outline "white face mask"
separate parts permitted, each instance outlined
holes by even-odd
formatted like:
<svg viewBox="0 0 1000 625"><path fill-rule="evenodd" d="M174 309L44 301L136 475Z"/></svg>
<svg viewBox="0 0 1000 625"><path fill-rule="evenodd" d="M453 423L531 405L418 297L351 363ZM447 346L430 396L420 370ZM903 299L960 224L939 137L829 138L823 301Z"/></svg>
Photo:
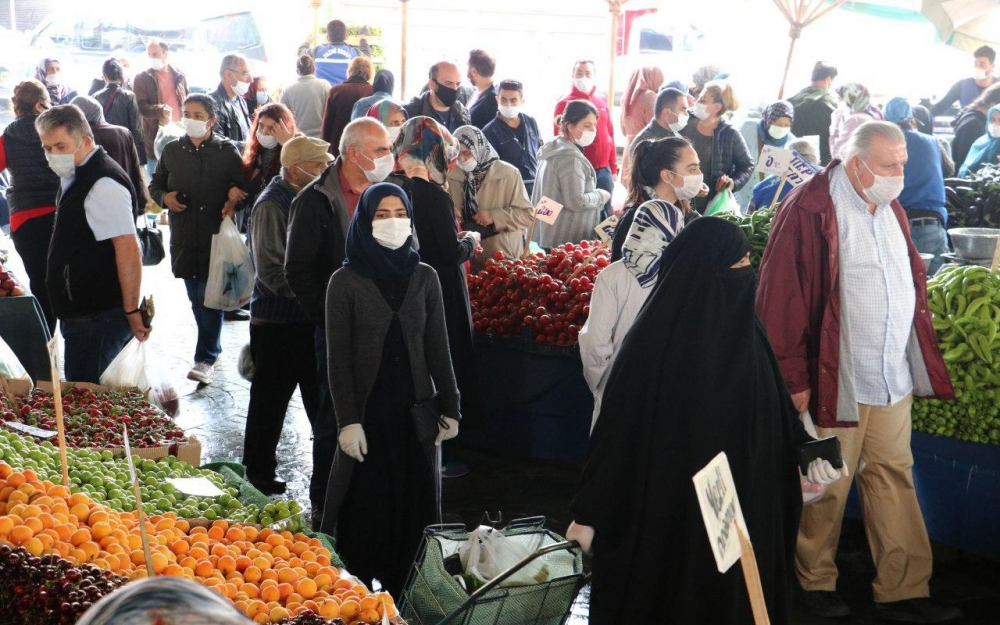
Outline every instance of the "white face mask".
<svg viewBox="0 0 1000 625"><path fill-rule="evenodd" d="M1000 138L1000 124L994 124L992 123L988 125L988 132L991 137L996 138Z"/></svg>
<svg viewBox="0 0 1000 625"><path fill-rule="evenodd" d="M259 129L256 133L256 137L260 145L266 149L271 149L276 147L279 143L276 137L272 135L264 135Z"/></svg>
<svg viewBox="0 0 1000 625"><path fill-rule="evenodd" d="M777 140L783 139L789 135L790 131L790 127L784 127L772 125L768 128L768 133L772 139Z"/></svg>
<svg viewBox="0 0 1000 625"><path fill-rule="evenodd" d="M878 206L888 205L899 196L904 186L904 176L883 176L875 174L866 163L862 159L862 163L874 177L874 181L872 186L865 189L865 194L867 197L868 201Z"/></svg>
<svg viewBox="0 0 1000 625"><path fill-rule="evenodd" d="M677 121L668 123L669 128L675 132L681 131L687 124L689 120L689 115L686 113L682 113L677 116Z"/></svg>
<svg viewBox="0 0 1000 625"><path fill-rule="evenodd" d="M679 200L690 200L698 196L701 191L704 178L702 174L692 174L690 175L681 175L683 179L683 186L679 187L674 186L674 190ZM680 175L675 172L670 172L676 175Z"/></svg>
<svg viewBox="0 0 1000 625"><path fill-rule="evenodd" d="M579 78L575 78L573 82L575 88L582 93L589 94L593 88L594 84L592 78L584 77Z"/></svg>
<svg viewBox="0 0 1000 625"><path fill-rule="evenodd" d="M250 82L244 82L238 80L236 84L233 88L234 93L238 96L244 96L248 91L250 86Z"/></svg>
<svg viewBox="0 0 1000 625"><path fill-rule="evenodd" d="M61 77L59 73L54 73L56 74L49 75L45 77L45 84L52 86L57 86L61 85Z"/></svg>
<svg viewBox="0 0 1000 625"><path fill-rule="evenodd" d="M374 170L368 171L363 169L366 178L369 182L376 183L384 181L392 171L395 163L395 157L390 153L375 159L371 159L363 154L374 166Z"/></svg>
<svg viewBox="0 0 1000 625"><path fill-rule="evenodd" d="M389 127L387 128L390 138L390 140L393 144L401 133L402 126L396 126L394 127Z"/></svg>
<svg viewBox="0 0 1000 625"><path fill-rule="evenodd" d="M587 130L583 132L580 138L573 140L579 146L585 148L591 145L595 141L597 132L594 130Z"/></svg>
<svg viewBox="0 0 1000 625"><path fill-rule="evenodd" d="M207 134L208 128L208 124L206 121L198 120L191 118L182 118L181 123L188 137L194 139L201 139Z"/></svg>
<svg viewBox="0 0 1000 625"><path fill-rule="evenodd" d="M694 116L700 120L707 120L710 116L707 110L707 105L701 102L696 102L693 112Z"/></svg>
<svg viewBox="0 0 1000 625"><path fill-rule="evenodd" d="M987 70L976 67L974 70L974 80L985 80L989 74Z"/></svg>
<svg viewBox="0 0 1000 625"><path fill-rule="evenodd" d="M299 166L295 165L294 167L299 170L299 171L310 179L306 182L299 188L303 188L314 181L319 178L320 174L313 174Z"/></svg>
<svg viewBox="0 0 1000 625"><path fill-rule="evenodd" d="M500 115L508 119L514 119L519 116L520 106L508 106L500 105L498 108Z"/></svg>
<svg viewBox="0 0 1000 625"><path fill-rule="evenodd" d="M460 160L456 161L458 167L462 170L466 172L471 172L475 169L478 164L477 160L474 158L470 158L464 161Z"/></svg>
<svg viewBox="0 0 1000 625"><path fill-rule="evenodd" d="M411 226L411 222L409 218L391 218L375 220L372 223L372 234L376 241L383 247L394 250L398 249L404 245L412 234Z"/></svg>
<svg viewBox="0 0 1000 625"><path fill-rule="evenodd" d="M256 92L256 101L258 105L262 106L268 103L268 97L267 93L260 91Z"/></svg>
<svg viewBox="0 0 1000 625"><path fill-rule="evenodd" d="M150 58L150 68L156 71L160 71L164 69L165 65L165 61L160 58Z"/></svg>
<svg viewBox="0 0 1000 625"><path fill-rule="evenodd" d="M74 175L76 166L75 163L75 153L54 154L46 153L45 157L50 168L62 179L67 179Z"/></svg>

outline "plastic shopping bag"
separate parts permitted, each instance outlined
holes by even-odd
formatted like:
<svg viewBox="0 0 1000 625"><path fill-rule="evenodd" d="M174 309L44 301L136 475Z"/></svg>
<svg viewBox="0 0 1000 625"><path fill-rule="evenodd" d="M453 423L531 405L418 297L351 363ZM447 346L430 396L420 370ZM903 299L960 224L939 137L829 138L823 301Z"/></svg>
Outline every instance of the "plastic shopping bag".
<svg viewBox="0 0 1000 625"><path fill-rule="evenodd" d="M250 300L254 283L254 269L250 252L231 217L224 218L218 233L212 237L210 268L207 282L204 307L227 311L239 309Z"/></svg>
<svg viewBox="0 0 1000 625"><path fill-rule="evenodd" d="M101 385L111 388L136 388L147 394L150 403L159 407L170 416L175 416L179 411L179 398L177 390L169 380L153 363L152 359L147 358L145 343L133 338L112 361L101 375L99 380Z"/></svg>
<svg viewBox="0 0 1000 625"><path fill-rule="evenodd" d="M544 534L507 536L491 527L481 526L469 534L468 541L459 549L459 557L467 576L473 577L476 582L485 583L501 574L535 552L542 545ZM543 583L548 580L548 568L542 561L536 560L513 575L499 585L504 586L516 586Z"/></svg>
<svg viewBox="0 0 1000 625"><path fill-rule="evenodd" d="M0 376L9 380L18 379L32 383L32 381L16 355L4 340L0 337Z"/></svg>
<svg viewBox="0 0 1000 625"><path fill-rule="evenodd" d="M185 131L180 124L173 123L159 126L153 145L154 155L158 161L161 157L164 147L171 142L185 136Z"/></svg>
<svg viewBox="0 0 1000 625"><path fill-rule="evenodd" d="M740 216L741 212L739 203L732 191L727 188L720 192L711 200L707 206L704 214L708 216L724 212L729 212Z"/></svg>

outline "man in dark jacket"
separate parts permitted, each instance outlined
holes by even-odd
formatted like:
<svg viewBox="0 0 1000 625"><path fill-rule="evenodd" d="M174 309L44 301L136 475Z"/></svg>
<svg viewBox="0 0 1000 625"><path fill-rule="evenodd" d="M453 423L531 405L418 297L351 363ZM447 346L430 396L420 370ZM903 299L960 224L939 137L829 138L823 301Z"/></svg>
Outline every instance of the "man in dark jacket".
<svg viewBox="0 0 1000 625"><path fill-rule="evenodd" d="M467 108L457 100L461 80L459 69L455 64L446 61L442 61L432 66L429 73L429 79L426 92L416 97L403 107L408 117L423 116L431 117L447 128L449 132L454 132L458 127L470 124L470 117Z"/></svg>
<svg viewBox="0 0 1000 625"><path fill-rule="evenodd" d="M830 90L833 81L839 73L836 68L820 61L815 64L811 78L812 84L788 99L794 108L794 117L792 132L796 137L802 137L815 135L819 136L821 162L825 166L831 159L829 144L829 134L832 113L838 106L838 99Z"/></svg>
<svg viewBox="0 0 1000 625"><path fill-rule="evenodd" d="M132 134L127 128L106 123L101 106L95 98L90 96L78 96L71 102L82 111L92 131L95 143L104 149L110 158L116 162L125 172L131 182L137 198L137 209L136 218L142 212L149 198L145 183L142 176L138 153Z"/></svg>
<svg viewBox="0 0 1000 625"><path fill-rule="evenodd" d="M132 337L144 342L152 329L145 326L138 308L142 272L141 259L134 221L136 197L126 173L94 141L89 127L81 111L74 105L55 107L40 115L35 123L50 166L61 179L61 189L57 201L57 216L49 249L46 285L53 310L60 322L65 344L65 373L69 380L97 383L102 372Z"/></svg>
<svg viewBox="0 0 1000 625"><path fill-rule="evenodd" d="M500 81L497 99L498 111L496 118L483 128L484 135L497 152L500 159L518 168L529 197L531 196L538 166L538 151L543 144L536 120L521 111L524 100L523 84L515 80Z"/></svg>
<svg viewBox="0 0 1000 625"><path fill-rule="evenodd" d="M218 121L215 127L216 132L234 143L242 155L245 143L249 140L251 124L251 119L246 101L242 96L249 90L252 78L246 58L240 54L229 54L224 57L220 69L220 85L211 95L216 103Z"/></svg>
<svg viewBox="0 0 1000 625"><path fill-rule="evenodd" d="M145 149L147 173L151 179L156 163L154 148L155 140L159 126L180 121L182 113L182 104L188 93L186 78L181 72L169 64L170 49L168 44L157 39L152 39L147 46L147 54L151 68L136 75L134 79L134 90L142 122L143 143Z"/></svg>
<svg viewBox="0 0 1000 625"><path fill-rule="evenodd" d="M325 305L327 288L331 275L343 264L348 225L363 192L374 182L380 182L388 172L376 174L375 160L391 154L391 142L387 130L376 119L364 117L351 122L345 129L341 144L343 150L332 166L298 193L291 205L284 270L287 283L302 309L315 326L315 344L320 401L313 426L314 442L313 475L310 487L314 523L317 527L322 515L328 477L337 443L337 430L327 372Z"/></svg>
<svg viewBox="0 0 1000 625"><path fill-rule="evenodd" d="M497 90L493 80L496 64L495 59L484 50L475 49L470 52L468 63L469 70L468 75L469 80L476 89L468 106L471 124L481 129L494 120L498 112Z"/></svg>

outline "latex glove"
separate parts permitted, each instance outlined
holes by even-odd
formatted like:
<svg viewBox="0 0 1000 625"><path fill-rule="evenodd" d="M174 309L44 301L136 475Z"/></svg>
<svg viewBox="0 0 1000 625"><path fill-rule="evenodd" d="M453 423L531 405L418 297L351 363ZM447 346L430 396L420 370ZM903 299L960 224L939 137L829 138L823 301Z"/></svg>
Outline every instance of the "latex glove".
<svg viewBox="0 0 1000 625"><path fill-rule="evenodd" d="M847 477L849 473L846 466L839 470L834 468L828 460L818 458L809 464L806 476L807 480L812 483L826 485L834 482L838 480L842 477Z"/></svg>
<svg viewBox="0 0 1000 625"><path fill-rule="evenodd" d="M338 438L339 444L342 451L352 458L359 462L363 462L368 450L366 438L363 428L361 424L351 424L341 429Z"/></svg>
<svg viewBox="0 0 1000 625"><path fill-rule="evenodd" d="M453 439L458 435L459 429L459 423L457 420L450 417L442 417L446 425L439 425L439 433L435 442L436 445L441 445L443 441Z"/></svg>
<svg viewBox="0 0 1000 625"><path fill-rule="evenodd" d="M590 526L580 525L573 521L568 529L566 536L567 540L575 541L579 543L584 553L591 554L592 545L595 534L594 528Z"/></svg>

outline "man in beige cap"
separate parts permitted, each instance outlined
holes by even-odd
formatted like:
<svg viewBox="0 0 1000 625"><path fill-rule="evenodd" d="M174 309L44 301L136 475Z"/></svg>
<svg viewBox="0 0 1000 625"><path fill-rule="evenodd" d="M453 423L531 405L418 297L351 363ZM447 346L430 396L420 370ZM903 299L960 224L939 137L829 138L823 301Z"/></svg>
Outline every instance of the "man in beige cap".
<svg viewBox="0 0 1000 625"><path fill-rule="evenodd" d="M251 210L251 238L256 276L250 307L250 348L255 368L246 423L243 463L247 468L247 478L261 491L270 495L284 493L286 484L276 478L276 450L289 400L298 385L309 421L315 423L318 410L320 389L318 384L314 342L315 325L300 306L286 280L284 271L287 229L293 199L300 190L321 175L332 160L326 141L298 135L285 143L280 153L281 173L268 182Z"/></svg>

